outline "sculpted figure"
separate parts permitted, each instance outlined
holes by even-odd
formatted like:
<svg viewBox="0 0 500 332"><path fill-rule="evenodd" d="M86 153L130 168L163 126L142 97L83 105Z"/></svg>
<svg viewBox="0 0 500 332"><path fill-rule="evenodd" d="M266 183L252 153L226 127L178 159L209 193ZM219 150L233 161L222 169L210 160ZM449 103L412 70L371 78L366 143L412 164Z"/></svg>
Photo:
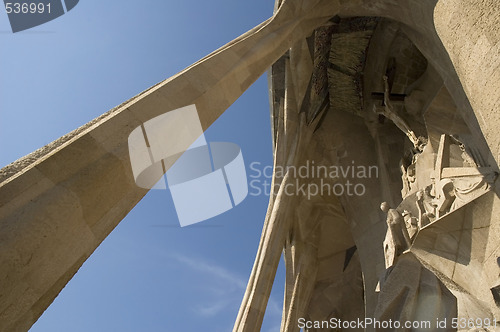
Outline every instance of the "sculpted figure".
<svg viewBox="0 0 500 332"><path fill-rule="evenodd" d="M397 257L401 255L406 249L408 249L411 243L409 235L402 215L395 209L390 208L387 202L383 202L380 207L383 212L387 213L387 217L386 221L388 226L385 240L383 244L384 248L385 261L386 269L394 265L397 260Z"/></svg>
<svg viewBox="0 0 500 332"><path fill-rule="evenodd" d="M417 199L417 207L419 211L419 215L418 219L419 225L419 229L434 221L436 214L435 210L437 210L433 204L433 198L430 194L428 188L424 190L419 191L416 195Z"/></svg>
<svg viewBox="0 0 500 332"><path fill-rule="evenodd" d="M384 75L384 102L385 106L382 108L376 108L376 112L383 115L387 118L391 120L403 133L405 133L410 140L413 144L416 149L422 144L414 133L404 119L399 116L394 110L392 104L390 100L390 93L389 88L388 77Z"/></svg>
<svg viewBox="0 0 500 332"><path fill-rule="evenodd" d="M451 179L441 179L436 185L436 198L437 208L436 208L439 218L445 214L450 211L450 208L455 199L455 190L453 182Z"/></svg>
<svg viewBox="0 0 500 332"><path fill-rule="evenodd" d="M418 231L419 227L418 226L418 219L412 216L410 212L405 210L403 213L403 218L405 222L406 228L407 228L410 240L414 240L413 239Z"/></svg>
<svg viewBox="0 0 500 332"><path fill-rule="evenodd" d="M450 211L453 211L466 204L478 197L482 194L490 190L491 190L491 184L495 182L496 177L496 173L490 173L484 176L466 177L462 177L454 179L453 180L454 191L453 194L455 198L451 204Z"/></svg>

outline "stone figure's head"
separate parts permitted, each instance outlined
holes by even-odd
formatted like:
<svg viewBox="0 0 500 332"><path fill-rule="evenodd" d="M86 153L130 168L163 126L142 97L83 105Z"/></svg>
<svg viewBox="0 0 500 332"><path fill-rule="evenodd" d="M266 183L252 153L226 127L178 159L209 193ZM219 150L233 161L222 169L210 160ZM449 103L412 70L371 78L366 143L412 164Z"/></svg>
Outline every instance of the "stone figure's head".
<svg viewBox="0 0 500 332"><path fill-rule="evenodd" d="M416 194L416 196L417 200L421 200L423 197L423 191L421 190L422 191L418 191Z"/></svg>
<svg viewBox="0 0 500 332"><path fill-rule="evenodd" d="M387 213L389 211L390 207L388 203L386 202L382 202L380 206L380 208L383 212Z"/></svg>

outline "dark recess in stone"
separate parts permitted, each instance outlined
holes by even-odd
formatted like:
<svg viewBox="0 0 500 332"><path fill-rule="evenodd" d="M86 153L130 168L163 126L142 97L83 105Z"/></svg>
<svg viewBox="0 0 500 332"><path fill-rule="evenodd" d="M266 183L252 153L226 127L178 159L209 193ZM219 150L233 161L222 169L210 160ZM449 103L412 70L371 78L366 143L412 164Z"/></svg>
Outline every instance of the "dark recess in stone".
<svg viewBox="0 0 500 332"><path fill-rule="evenodd" d="M491 291L494 299L497 306L500 307L500 285L497 286L492 288L491 287Z"/></svg>
<svg viewBox="0 0 500 332"><path fill-rule="evenodd" d="M343 271L345 271L345 270L353 256L357 249L357 247L355 246L352 247L346 250Z"/></svg>

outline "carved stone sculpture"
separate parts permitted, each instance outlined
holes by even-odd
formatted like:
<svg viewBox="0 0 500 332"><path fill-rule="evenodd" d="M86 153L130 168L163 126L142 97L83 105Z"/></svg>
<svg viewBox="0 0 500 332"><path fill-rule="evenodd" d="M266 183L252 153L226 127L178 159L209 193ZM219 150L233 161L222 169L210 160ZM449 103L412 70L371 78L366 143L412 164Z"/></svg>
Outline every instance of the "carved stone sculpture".
<svg viewBox="0 0 500 332"><path fill-rule="evenodd" d="M411 240L414 238L419 229L419 220L415 217L412 216L411 212L404 210L402 214L405 222L406 227L408 231L408 234Z"/></svg>
<svg viewBox="0 0 500 332"><path fill-rule="evenodd" d="M388 77L384 75L383 77L384 85L384 104L385 104L383 108L378 108L377 112L383 115L394 123L409 139L413 144L416 149L421 145L417 137L413 131L405 121L395 112L389 97L390 94L388 81Z"/></svg>
<svg viewBox="0 0 500 332"><path fill-rule="evenodd" d="M409 248L411 243L405 222L401 214L395 209L391 209L387 203L383 202L380 207L383 212L387 213L387 217L386 222L388 227L385 240L384 241L384 250L386 269L392 266L396 263L397 259L403 252Z"/></svg>

